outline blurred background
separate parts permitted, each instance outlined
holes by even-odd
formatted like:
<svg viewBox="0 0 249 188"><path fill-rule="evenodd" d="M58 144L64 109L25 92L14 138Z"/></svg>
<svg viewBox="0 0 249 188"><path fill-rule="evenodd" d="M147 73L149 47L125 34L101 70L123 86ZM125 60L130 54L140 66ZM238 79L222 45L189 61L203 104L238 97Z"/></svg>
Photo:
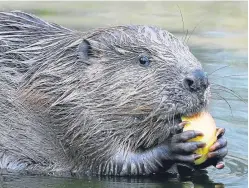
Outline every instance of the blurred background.
<svg viewBox="0 0 249 188"><path fill-rule="evenodd" d="M162 27L175 34L183 33L183 25L182 16L184 21L184 32L192 35L189 44L202 45L215 45L232 49L238 49L247 53L247 2L214 2L210 1L192 2L165 2L161 1L139 2L120 2L116 1L112 2L105 2L101 1L97 2L34 2L29 1L25 2L9 2L0 2L0 6L1 10L20 10L35 14L48 21L54 22L61 25L80 30L117 25L132 24L137 24L154 25ZM195 32L191 33L194 28L195 28ZM215 40L210 39L215 38Z"/></svg>
<svg viewBox="0 0 249 188"><path fill-rule="evenodd" d="M216 187L236 187L240 188L247 187L248 134L248 111L247 107L248 93L248 6L246 1L242 2L214 2L210 1L204 2L154 2L152 1L128 2L46 2L4 2L0 2L0 11L19 10L34 14L50 22L53 22L69 28L83 31L96 28L117 25L137 24L152 25L158 26L169 31L186 42L189 46L191 51L201 62L208 73L211 83L216 84L213 88L213 93L210 111L216 120L217 126L226 128L226 137L228 140L229 153L225 160L226 166L223 170L217 170L212 167L208 168L208 175L197 175L189 179L177 181L176 180L133 178L101 178L87 177L80 180L61 178L39 177L26 177L3 175L0 181L0 186L13 187L166 187Z"/></svg>

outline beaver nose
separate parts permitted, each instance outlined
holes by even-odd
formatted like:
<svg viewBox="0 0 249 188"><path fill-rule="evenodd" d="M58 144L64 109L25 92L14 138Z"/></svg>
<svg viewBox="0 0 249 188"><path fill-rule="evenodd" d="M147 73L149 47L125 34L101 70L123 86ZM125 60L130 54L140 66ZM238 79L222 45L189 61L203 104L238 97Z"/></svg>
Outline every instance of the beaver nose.
<svg viewBox="0 0 249 188"><path fill-rule="evenodd" d="M192 91L205 90L209 85L208 78L206 74L201 70L198 69L198 70L193 71L191 75L185 78L183 82L184 82L184 86L190 91Z"/></svg>

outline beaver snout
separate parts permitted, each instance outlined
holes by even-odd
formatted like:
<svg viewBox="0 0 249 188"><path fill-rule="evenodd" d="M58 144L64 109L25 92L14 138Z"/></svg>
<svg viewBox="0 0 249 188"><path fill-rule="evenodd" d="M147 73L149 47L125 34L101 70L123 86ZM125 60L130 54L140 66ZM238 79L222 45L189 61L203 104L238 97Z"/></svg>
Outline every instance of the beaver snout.
<svg viewBox="0 0 249 188"><path fill-rule="evenodd" d="M207 90L206 89L209 85L208 78L207 76L202 70L198 69L191 73L191 75L187 76L183 81L185 88L192 92L203 91Z"/></svg>

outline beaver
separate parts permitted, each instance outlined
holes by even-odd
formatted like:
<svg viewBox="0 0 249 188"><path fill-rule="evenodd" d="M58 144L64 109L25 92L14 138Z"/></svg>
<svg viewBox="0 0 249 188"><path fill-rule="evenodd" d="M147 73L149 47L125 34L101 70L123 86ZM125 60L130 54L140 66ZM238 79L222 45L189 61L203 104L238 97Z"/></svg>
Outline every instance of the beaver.
<svg viewBox="0 0 249 188"><path fill-rule="evenodd" d="M66 173L73 174L79 173L109 175L147 175L165 172L178 163L192 165L194 160L201 157L193 152L198 148L205 146L203 142L185 142L203 133L196 131L181 132L186 122L181 122L181 116L194 114L207 108L210 96L210 85L207 77L200 63L190 51L186 44L167 31L154 26L132 25L104 28L83 32L75 31L43 20L33 15L18 11L0 12L0 164L0 168L10 171L26 171L32 173L38 172L53 175ZM201 168L214 165L218 168L224 168L222 160L227 153L227 142L223 135L225 129L219 128L221 134L209 153L209 159Z"/></svg>

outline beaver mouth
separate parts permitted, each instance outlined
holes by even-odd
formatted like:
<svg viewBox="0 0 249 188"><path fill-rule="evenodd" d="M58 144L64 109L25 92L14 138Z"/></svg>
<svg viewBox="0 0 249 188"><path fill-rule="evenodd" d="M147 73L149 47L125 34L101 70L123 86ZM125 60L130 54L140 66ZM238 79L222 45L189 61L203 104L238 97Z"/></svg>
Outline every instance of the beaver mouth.
<svg viewBox="0 0 249 188"><path fill-rule="evenodd" d="M201 109L189 110L183 113L177 113L171 118L165 118L165 117L159 120L160 119L155 118L155 122L157 122L164 121L167 125L168 123L169 127L173 127L173 128L170 132L170 134L176 134L182 131L182 128L180 131L177 127L176 130L174 127L178 125L182 122L182 117L185 116L191 116L197 113L199 113L205 109L203 108L199 108ZM141 152L141 151L146 152L144 151L148 151L158 146L162 141L160 143L159 138L155 140L155 142L148 147L146 144L140 146L137 150ZM171 132L172 131L174 132Z"/></svg>
<svg viewBox="0 0 249 188"><path fill-rule="evenodd" d="M206 110L207 106L207 102L202 101L198 103L198 104L188 108L180 109L179 108L179 112L175 114L177 115L174 116L175 119L179 119L180 118L181 120L181 117L186 116L184 117L192 116L196 114L201 113L201 112Z"/></svg>
<svg viewBox="0 0 249 188"><path fill-rule="evenodd" d="M172 119L174 120L172 121L168 121L169 124L170 122L170 126L174 126L179 125L182 121L182 117L189 117L199 113L201 113L201 112L206 110L207 105L203 103L204 104L201 104L192 108L185 109L179 112L176 112Z"/></svg>
<svg viewBox="0 0 249 188"><path fill-rule="evenodd" d="M199 109L187 111L184 113L180 113L174 116L174 122L178 124L182 122L182 117L189 117L194 115L200 113L205 110L205 108L201 108Z"/></svg>
<svg viewBox="0 0 249 188"><path fill-rule="evenodd" d="M172 123L175 125L181 123L182 121L182 117L191 116L192 116L205 110L207 105L206 103L199 103L199 104L189 108L176 108L172 111L170 113L168 112L164 113L166 112L164 110L157 112L153 111L153 108L148 106L140 106L136 108L133 112L137 119L144 120L142 119L146 118L152 114L155 116L153 118L154 122L158 121L163 121L167 122ZM138 112L139 113L134 113L134 112Z"/></svg>

